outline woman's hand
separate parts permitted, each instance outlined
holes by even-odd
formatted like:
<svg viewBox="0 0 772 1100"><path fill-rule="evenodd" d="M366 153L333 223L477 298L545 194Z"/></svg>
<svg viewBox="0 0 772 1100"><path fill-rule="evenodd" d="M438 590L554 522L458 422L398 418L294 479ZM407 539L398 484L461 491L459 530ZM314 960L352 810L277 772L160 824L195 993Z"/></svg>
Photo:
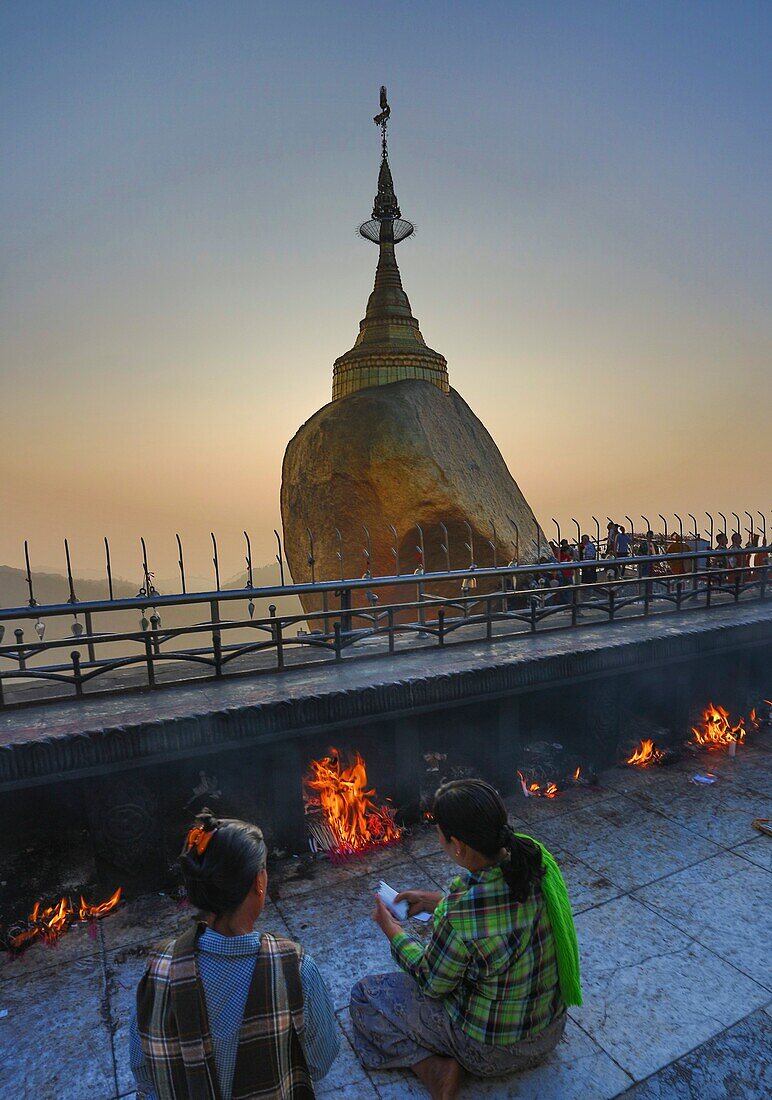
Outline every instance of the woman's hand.
<svg viewBox="0 0 772 1100"><path fill-rule="evenodd" d="M371 916L374 921L381 929L386 937L391 941L401 929L401 925L391 914L384 904L380 897L377 894L374 899L375 903Z"/></svg>
<svg viewBox="0 0 772 1100"><path fill-rule="evenodd" d="M441 892L437 892L414 890L408 890L398 893L394 899L395 903L404 900L408 902L408 915L413 916L418 913L424 912L433 913L443 896Z"/></svg>

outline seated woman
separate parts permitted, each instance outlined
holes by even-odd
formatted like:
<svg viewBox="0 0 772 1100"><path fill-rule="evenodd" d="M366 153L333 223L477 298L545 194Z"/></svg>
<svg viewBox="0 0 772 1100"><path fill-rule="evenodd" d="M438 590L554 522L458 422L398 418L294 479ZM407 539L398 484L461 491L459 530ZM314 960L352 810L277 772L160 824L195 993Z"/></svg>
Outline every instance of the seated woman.
<svg viewBox="0 0 772 1100"><path fill-rule="evenodd" d="M353 987L350 1006L355 1049L363 1066L373 1069L411 1067L435 1100L449 1100L457 1094L462 1067L477 1077L494 1076L532 1067L557 1045L564 1030L567 1006L581 1003L578 950L570 904L562 876L553 858L537 841L511 831L503 802L494 788L481 780L459 780L445 784L436 792L432 812L443 851L467 873L454 879L447 895L408 890L397 897L408 901L410 914L434 910L433 934L426 945L403 930L377 897L373 917L391 943L392 956L404 972L365 977Z"/></svg>
<svg viewBox="0 0 772 1100"><path fill-rule="evenodd" d="M139 1096L163 1100L248 1100L256 1097L298 1100L314 1097L313 1083L327 1073L339 1050L334 1013L327 987L311 957L297 943L252 928L264 908L267 887L266 848L260 828L239 820L219 820L204 809L188 835L179 860L189 898L202 919L177 938L153 948L137 991L136 1013L130 1031L130 1060Z"/></svg>

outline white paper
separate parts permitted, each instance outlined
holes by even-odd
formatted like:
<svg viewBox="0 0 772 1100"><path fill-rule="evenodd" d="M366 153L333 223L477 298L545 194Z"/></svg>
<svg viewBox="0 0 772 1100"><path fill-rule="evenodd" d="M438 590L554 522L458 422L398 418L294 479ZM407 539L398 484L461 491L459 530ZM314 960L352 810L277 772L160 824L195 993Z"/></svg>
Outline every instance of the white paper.
<svg viewBox="0 0 772 1100"><path fill-rule="evenodd" d="M386 907L397 920L403 921L407 918L409 905L405 899L395 904L395 900L398 892L382 880L379 887L378 895L384 903Z"/></svg>
<svg viewBox="0 0 772 1100"><path fill-rule="evenodd" d="M409 906L406 900L395 903L394 900L399 892L395 890L384 881L381 880L378 891L378 895L384 903L387 908L397 920L403 921L407 918ZM414 914L414 918L425 922L431 919L431 914L424 912Z"/></svg>

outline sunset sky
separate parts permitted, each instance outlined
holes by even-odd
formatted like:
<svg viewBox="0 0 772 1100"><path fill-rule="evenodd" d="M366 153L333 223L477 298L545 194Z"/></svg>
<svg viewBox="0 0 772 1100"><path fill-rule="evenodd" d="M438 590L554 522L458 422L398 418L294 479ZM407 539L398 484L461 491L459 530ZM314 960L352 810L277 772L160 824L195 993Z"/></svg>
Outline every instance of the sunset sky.
<svg viewBox="0 0 772 1100"><path fill-rule="evenodd" d="M111 537L117 574L138 577L140 535L146 536L159 574L173 571L175 530L183 534L192 573L208 569L210 529L219 533L223 577L239 572L245 526L260 564L272 557L283 448L302 422L330 399L332 361L352 345L372 283L377 250L355 237L355 226L370 216L378 166L378 88L387 83L391 105L390 160L403 215L418 224L417 236L397 251L405 287L427 343L447 357L451 382L483 420L549 535L552 517L576 518L770 508L771 345L770 334L770 39L772 5L746 2L458 3L75 2L25 0L0 7L0 79L2 292L0 301L0 565L22 566L24 537L37 567L63 568L62 538L68 535L79 568L100 569L103 535Z"/></svg>

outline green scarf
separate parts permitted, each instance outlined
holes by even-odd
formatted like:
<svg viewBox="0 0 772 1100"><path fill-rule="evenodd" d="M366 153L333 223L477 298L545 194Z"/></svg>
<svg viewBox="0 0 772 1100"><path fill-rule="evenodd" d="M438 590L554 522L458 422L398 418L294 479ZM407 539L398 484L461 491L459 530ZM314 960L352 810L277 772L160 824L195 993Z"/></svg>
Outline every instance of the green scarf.
<svg viewBox="0 0 772 1100"><path fill-rule="evenodd" d="M560 869L551 853L538 841L523 834L515 834L532 840L541 851L544 874L541 885L555 941L561 995L567 1007L582 1004L578 942L568 892Z"/></svg>

